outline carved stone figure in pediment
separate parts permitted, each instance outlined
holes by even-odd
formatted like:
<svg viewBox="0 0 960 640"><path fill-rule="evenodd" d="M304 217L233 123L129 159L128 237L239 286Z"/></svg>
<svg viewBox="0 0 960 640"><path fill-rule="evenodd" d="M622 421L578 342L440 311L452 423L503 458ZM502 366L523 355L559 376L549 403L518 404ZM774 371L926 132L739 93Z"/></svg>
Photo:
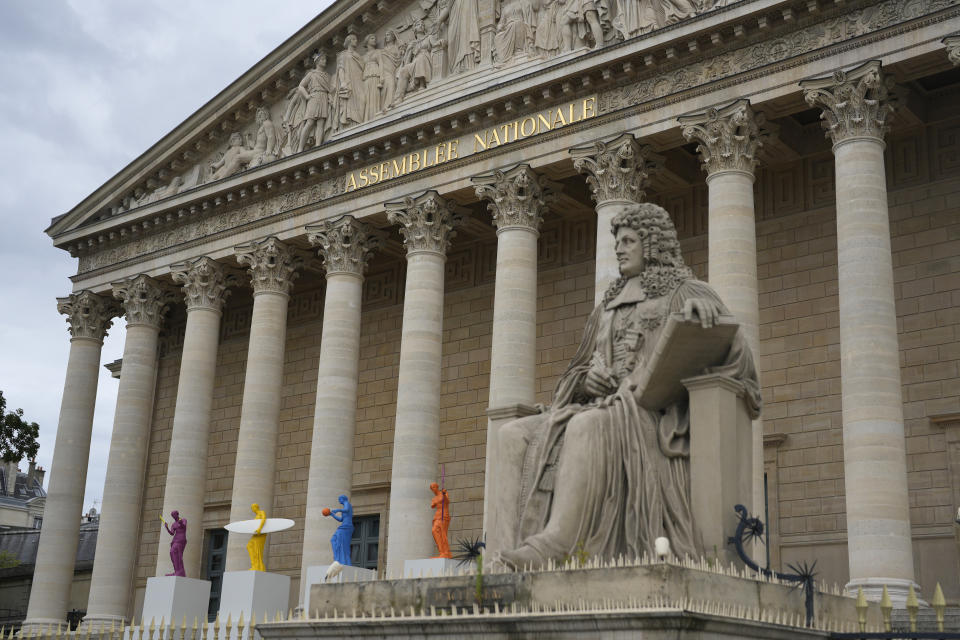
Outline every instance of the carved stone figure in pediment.
<svg viewBox="0 0 960 640"><path fill-rule="evenodd" d="M691 0L616 0L617 13L613 20L613 25L625 40L675 23L699 13L696 4Z"/></svg>
<svg viewBox="0 0 960 640"><path fill-rule="evenodd" d="M558 54L562 47L562 38L561 27L559 23L560 14L563 4L562 0L540 0L534 38L534 47L537 54L544 57L552 56Z"/></svg>
<svg viewBox="0 0 960 640"><path fill-rule="evenodd" d="M239 132L232 132L229 138L228 147L223 156L218 160L209 166L213 173L210 180L216 181L230 176L241 170L243 166L250 162L254 158L254 154L253 150L246 147L242 136Z"/></svg>
<svg viewBox="0 0 960 640"><path fill-rule="evenodd" d="M363 57L363 83L362 88L364 109L363 116L363 121L369 121L382 112L381 99L382 77L383 73L381 62L381 53L377 48L377 39L375 34L368 34L364 40L366 51Z"/></svg>
<svg viewBox="0 0 960 640"><path fill-rule="evenodd" d="M248 165L248 169L275 161L278 157L279 151L277 131L268 110L264 105L257 108L255 121L257 126L257 130L253 150L253 156Z"/></svg>
<svg viewBox="0 0 960 640"><path fill-rule="evenodd" d="M494 37L494 51L495 61L501 65L510 61L518 55L532 53L537 23L537 16L536 7L539 0L503 0L497 3L497 28Z"/></svg>
<svg viewBox="0 0 960 640"><path fill-rule="evenodd" d="M600 8L607 0L561 0L562 5L559 20L564 51L569 51L575 49L578 41L586 41L588 34L592 39L592 48L598 48L604 45L603 30L600 21Z"/></svg>
<svg viewBox="0 0 960 640"><path fill-rule="evenodd" d="M413 40L407 44L403 50L400 67L397 72L397 87L393 105L400 103L405 97L409 93L426 87L433 77L433 66L431 60L431 53L434 43L439 42L435 35L427 34L423 20L417 20L413 28Z"/></svg>
<svg viewBox="0 0 960 640"><path fill-rule="evenodd" d="M438 23L446 25L446 44L449 73L457 73L470 70L476 67L481 58L481 48L479 28L479 10L477 0L440 0Z"/></svg>
<svg viewBox="0 0 960 640"><path fill-rule="evenodd" d="M357 50L358 40L356 34L348 34L344 41L344 50L338 54L335 81L335 101L336 117L333 122L338 130L364 122L365 106L363 82L364 59Z"/></svg>
<svg viewBox="0 0 960 640"><path fill-rule="evenodd" d="M332 79L325 69L327 62L327 53L321 50L313 58L315 67L306 73L300 83L287 94L287 102L282 119L283 155L302 152L306 148L309 140L312 135L315 147L322 144L332 123L330 118L332 101Z"/></svg>
<svg viewBox="0 0 960 640"><path fill-rule="evenodd" d="M382 111L386 111L392 104L396 95L397 87L397 71L401 61L401 53L396 32L388 29L384 36L384 44L382 49L378 50L381 77L380 90L380 103Z"/></svg>

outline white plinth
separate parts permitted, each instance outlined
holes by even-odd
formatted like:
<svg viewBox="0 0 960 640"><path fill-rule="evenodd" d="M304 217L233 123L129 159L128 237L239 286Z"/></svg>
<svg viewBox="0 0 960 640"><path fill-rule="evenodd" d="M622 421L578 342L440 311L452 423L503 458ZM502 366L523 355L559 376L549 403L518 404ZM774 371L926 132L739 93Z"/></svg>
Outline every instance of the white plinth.
<svg viewBox="0 0 960 640"><path fill-rule="evenodd" d="M155 620L158 626L163 619L168 623L172 621L179 624L185 618L189 626L195 619L201 622L206 620L211 587L210 581L174 576L148 577L143 606L142 619L146 621Z"/></svg>
<svg viewBox="0 0 960 640"><path fill-rule="evenodd" d="M233 621L238 620L241 612L245 621L249 621L254 613L258 621L263 621L268 614L272 620L280 611L285 617L289 608L290 577L282 574L247 570L225 572L223 578L219 614L221 620L225 621L229 613Z"/></svg>
<svg viewBox="0 0 960 640"><path fill-rule="evenodd" d="M427 559L408 559L404 561L404 565L403 578L410 578L439 577L446 575L457 575L461 569L465 568L457 560L444 558L429 558Z"/></svg>
<svg viewBox="0 0 960 640"><path fill-rule="evenodd" d="M343 566L339 574L330 580L329 584L353 582L363 582L376 580L377 576L376 571L368 569L352 566ZM310 610L310 593L312 585L328 583L325 578L328 569L330 565L309 566L306 570L303 607L308 613Z"/></svg>

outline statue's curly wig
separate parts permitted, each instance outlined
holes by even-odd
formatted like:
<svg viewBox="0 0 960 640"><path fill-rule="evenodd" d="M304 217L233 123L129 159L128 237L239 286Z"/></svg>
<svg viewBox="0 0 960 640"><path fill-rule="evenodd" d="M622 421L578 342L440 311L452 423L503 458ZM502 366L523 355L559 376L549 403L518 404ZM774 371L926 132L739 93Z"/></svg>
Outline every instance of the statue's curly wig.
<svg viewBox="0 0 960 640"><path fill-rule="evenodd" d="M622 212L616 215L611 222L611 232L615 235L621 227L628 227L635 230L640 238L645 263L643 275L644 287L648 294L654 296L663 295L680 281L694 277L692 273L684 263L676 230L668 212L656 204L645 202L632 205ZM608 302L617 296L629 279L622 277L612 283L605 294L604 301Z"/></svg>

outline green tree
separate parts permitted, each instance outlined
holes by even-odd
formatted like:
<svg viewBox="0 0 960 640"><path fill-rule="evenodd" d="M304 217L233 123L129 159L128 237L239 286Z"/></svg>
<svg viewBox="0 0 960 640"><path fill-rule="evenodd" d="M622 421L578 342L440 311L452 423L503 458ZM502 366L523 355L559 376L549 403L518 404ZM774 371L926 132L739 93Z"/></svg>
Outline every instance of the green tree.
<svg viewBox="0 0 960 640"><path fill-rule="evenodd" d="M24 458L33 459L37 454L39 447L37 440L40 426L35 422L28 422L23 419L23 410L19 408L14 411L6 411L6 400L0 390L0 457L5 462L18 462Z"/></svg>

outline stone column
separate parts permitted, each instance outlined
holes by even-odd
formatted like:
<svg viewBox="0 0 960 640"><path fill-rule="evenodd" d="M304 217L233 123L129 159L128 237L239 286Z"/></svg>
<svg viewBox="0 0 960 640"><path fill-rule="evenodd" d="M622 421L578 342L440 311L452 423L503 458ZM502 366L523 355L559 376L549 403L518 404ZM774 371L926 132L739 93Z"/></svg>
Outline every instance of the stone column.
<svg viewBox="0 0 960 640"><path fill-rule="evenodd" d="M762 122L762 116L755 117L748 100L740 100L720 108L712 108L704 113L678 118L685 138L699 142L698 151L707 174L708 196L708 281L738 321L755 358L759 358L759 316L756 231L753 185L755 178L756 153L761 145L758 121ZM751 514L758 517L763 515L763 427L761 419L753 421L752 456L753 472Z"/></svg>
<svg viewBox="0 0 960 640"><path fill-rule="evenodd" d="M144 274L113 284L114 296L122 301L127 322L122 371L119 384L115 417L107 466L100 522L85 625L95 630L102 623L109 628L112 620L119 624L127 620L133 588L134 569L138 547L145 468L150 439L158 359L158 337L164 315L172 298L172 292L155 280Z"/></svg>
<svg viewBox="0 0 960 640"><path fill-rule="evenodd" d="M639 144L633 134L623 134L607 142L600 141L584 146L570 149L576 170L587 175L587 182L596 202L597 221L595 271L595 303L599 304L608 286L619 277L619 268L614 249L614 241L610 225L613 218L627 206L643 201L650 174L662 165L663 157L655 154L650 146Z"/></svg>
<svg viewBox="0 0 960 640"><path fill-rule="evenodd" d="M960 66L960 35L956 35L952 36L948 36L941 41L945 46L947 48L948 58L954 66Z"/></svg>
<svg viewBox="0 0 960 640"><path fill-rule="evenodd" d="M333 557L329 540L339 523L321 513L323 507L338 507L337 496L351 493L360 346L361 306L364 273L368 261L380 243L380 238L370 226L348 215L307 228L310 243L318 247L326 268L326 286L313 427L302 556L301 592L308 588L305 580L308 567L332 563Z"/></svg>
<svg viewBox="0 0 960 640"><path fill-rule="evenodd" d="M207 256L171 267L173 281L183 285L187 316L166 478L162 515L170 522L170 512L176 509L188 524L188 544L183 554L184 567L188 577L201 577L202 527L206 481L209 427L211 416L222 307L227 295L228 279L232 280L222 265ZM156 575L161 576L174 571L169 555L169 537L164 530L160 536L157 556Z"/></svg>
<svg viewBox="0 0 960 640"><path fill-rule="evenodd" d="M539 228L546 205L555 187L525 164L521 164L508 171L473 178L478 198L488 200L498 237L493 322L484 497L484 530L489 549L502 549L506 541L500 526L503 516L494 511L492 484L500 473L497 463L498 429L504 422L534 413L535 392L537 281L537 256Z"/></svg>
<svg viewBox="0 0 960 640"><path fill-rule="evenodd" d="M844 459L850 576L848 592L862 586L867 596L877 600L885 583L893 600L903 606L914 575L909 509L898 341L884 161L884 136L891 107L889 99L892 79L882 73L879 62L872 61L850 71L838 71L829 77L801 82L808 105L821 107L824 124L832 140L835 159L840 343Z"/></svg>
<svg viewBox="0 0 960 640"><path fill-rule="evenodd" d="M87 291L58 299L58 311L66 315L71 335L71 343L45 508L27 614L23 631L36 631L49 624L60 625L66 620L78 542L103 339L120 309L114 300Z"/></svg>
<svg viewBox="0 0 960 640"><path fill-rule="evenodd" d="M442 331L446 251L460 217L435 191L428 191L421 196L387 204L389 222L399 225L407 251L407 264L394 438L388 534L387 573L394 576L402 573L404 560L431 557L435 552L431 531L432 515L429 507L432 494L428 486L438 478Z"/></svg>
<svg viewBox="0 0 960 640"><path fill-rule="evenodd" d="M272 237L235 248L238 262L249 267L254 300L252 314L232 493L230 521L252 519L251 504L256 503L272 517L277 439L281 399L289 292L302 260L295 249ZM230 536L228 540L226 571L249 570L249 557L246 551L247 536Z"/></svg>

